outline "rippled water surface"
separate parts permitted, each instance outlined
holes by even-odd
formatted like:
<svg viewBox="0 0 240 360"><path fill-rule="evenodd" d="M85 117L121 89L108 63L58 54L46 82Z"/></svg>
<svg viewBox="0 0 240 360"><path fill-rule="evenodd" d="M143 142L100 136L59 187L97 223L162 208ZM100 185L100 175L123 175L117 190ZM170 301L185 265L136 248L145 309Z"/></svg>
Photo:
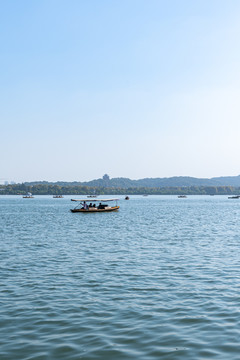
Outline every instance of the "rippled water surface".
<svg viewBox="0 0 240 360"><path fill-rule="evenodd" d="M25 360L92 359L112 360L127 359L154 360L158 359L183 360L222 359L240 360L240 200L229 200L227 196L201 197L194 196L183 199L171 196L130 197L129 201L119 199L120 212L93 214L73 214L69 210L73 205L68 196L58 200L46 195L24 200L20 197L0 196L0 360Z"/></svg>

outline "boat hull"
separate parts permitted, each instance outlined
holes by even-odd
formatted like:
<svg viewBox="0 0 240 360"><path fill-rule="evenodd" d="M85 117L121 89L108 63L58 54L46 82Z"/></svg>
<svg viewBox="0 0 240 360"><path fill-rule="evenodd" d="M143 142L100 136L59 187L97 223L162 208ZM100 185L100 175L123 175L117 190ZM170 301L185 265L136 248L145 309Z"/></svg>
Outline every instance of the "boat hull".
<svg viewBox="0 0 240 360"><path fill-rule="evenodd" d="M78 212L83 213L89 213L104 212L108 212L117 211L120 207L118 206L114 206L116 207L109 207L102 209L93 208L87 209L70 209L70 211L74 213Z"/></svg>

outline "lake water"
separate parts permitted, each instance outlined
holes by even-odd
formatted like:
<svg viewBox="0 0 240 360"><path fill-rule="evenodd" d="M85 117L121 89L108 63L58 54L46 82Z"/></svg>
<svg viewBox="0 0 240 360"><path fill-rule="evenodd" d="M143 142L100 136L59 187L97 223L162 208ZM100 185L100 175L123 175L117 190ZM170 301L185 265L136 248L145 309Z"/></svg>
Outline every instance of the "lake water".
<svg viewBox="0 0 240 360"><path fill-rule="evenodd" d="M68 210L74 205L69 197L54 199L50 196L40 196L30 199L14 196L0 196L0 360L9 360L110 359L167 360L240 359L240 200L230 200L225 196L192 196L181 200L174 196L131 196L129 201L119 198L120 211L111 213L91 214L72 213Z"/></svg>

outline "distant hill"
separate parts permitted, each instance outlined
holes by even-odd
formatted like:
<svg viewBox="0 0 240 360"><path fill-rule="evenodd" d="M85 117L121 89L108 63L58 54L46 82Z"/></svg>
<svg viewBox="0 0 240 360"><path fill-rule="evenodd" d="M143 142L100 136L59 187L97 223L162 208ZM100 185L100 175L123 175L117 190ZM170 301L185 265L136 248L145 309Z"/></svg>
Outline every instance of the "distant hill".
<svg viewBox="0 0 240 360"><path fill-rule="evenodd" d="M178 177L162 178L147 178L136 180L132 180L128 178L110 178L106 173L102 178L93 180L86 182L76 182L78 181L70 182L59 181L57 182L37 181L24 183L25 185L29 185L31 186L39 184L65 186L81 186L111 188L120 188L125 189L134 187L135 188L146 187L150 188L173 187L180 187L203 186L227 186L240 187L240 175L236 176L219 177L209 178L211 179L203 178L186 177L182 176Z"/></svg>

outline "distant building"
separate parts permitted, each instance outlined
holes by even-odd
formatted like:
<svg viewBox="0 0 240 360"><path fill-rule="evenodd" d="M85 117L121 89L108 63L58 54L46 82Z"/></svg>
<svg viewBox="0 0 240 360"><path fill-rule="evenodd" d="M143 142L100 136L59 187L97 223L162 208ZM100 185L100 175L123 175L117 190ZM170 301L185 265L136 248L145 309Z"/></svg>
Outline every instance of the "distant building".
<svg viewBox="0 0 240 360"><path fill-rule="evenodd" d="M105 187L109 187L110 182L110 178L108 174L105 174L103 177L103 186Z"/></svg>
<svg viewBox="0 0 240 360"><path fill-rule="evenodd" d="M109 175L108 174L104 174L106 175L103 175L103 180L105 181L109 181L110 179Z"/></svg>

